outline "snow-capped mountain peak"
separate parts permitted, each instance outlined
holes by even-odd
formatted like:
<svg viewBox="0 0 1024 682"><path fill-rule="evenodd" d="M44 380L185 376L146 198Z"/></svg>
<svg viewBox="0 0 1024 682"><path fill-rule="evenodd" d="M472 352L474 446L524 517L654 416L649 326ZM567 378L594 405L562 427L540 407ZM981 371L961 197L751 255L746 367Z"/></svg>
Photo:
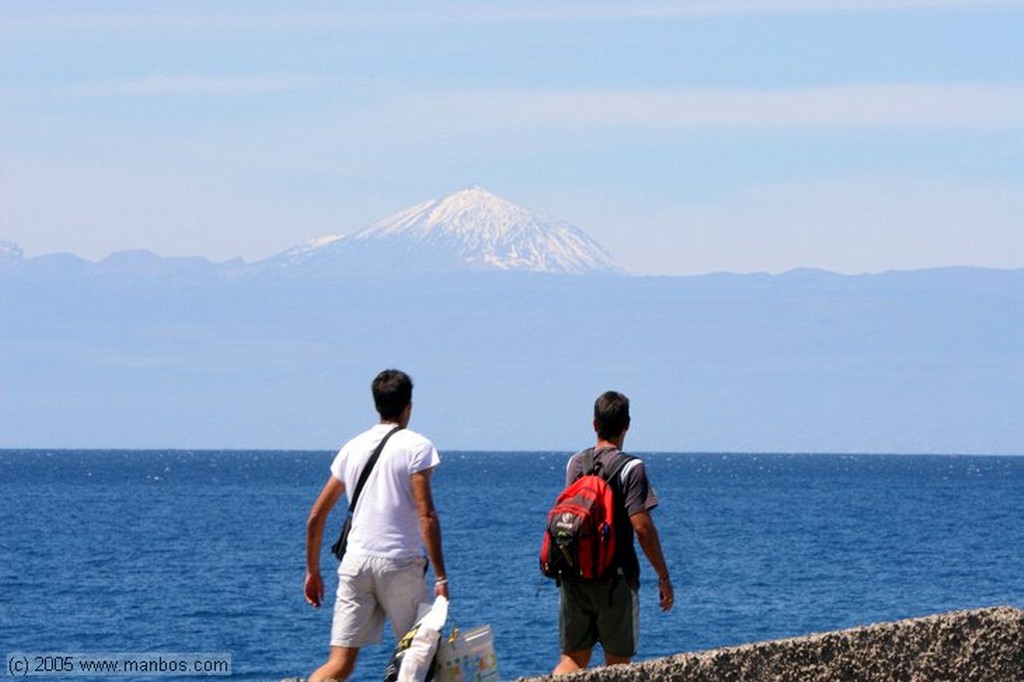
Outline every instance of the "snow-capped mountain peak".
<svg viewBox="0 0 1024 682"><path fill-rule="evenodd" d="M395 213L347 237L325 236L301 244L264 263L274 269L313 271L325 276L388 274L425 274L460 271L517 270L557 274L622 273L626 272L604 248L583 231L563 221L554 221L521 207L478 186L470 186L441 199L425 201Z"/></svg>
<svg viewBox="0 0 1024 682"><path fill-rule="evenodd" d="M393 252L402 252L441 270L519 270L562 274L624 273L625 269L617 263L607 250L579 228L562 221L551 220L474 185L465 188L441 199L423 202L387 217L352 236L350 246L360 244L390 245Z"/></svg>
<svg viewBox="0 0 1024 682"><path fill-rule="evenodd" d="M523 225L540 217L475 185L459 191L440 200L430 200L404 210L380 221L354 236L358 239L369 239L403 234L416 238L423 238L440 233L459 237L473 243L501 240Z"/></svg>

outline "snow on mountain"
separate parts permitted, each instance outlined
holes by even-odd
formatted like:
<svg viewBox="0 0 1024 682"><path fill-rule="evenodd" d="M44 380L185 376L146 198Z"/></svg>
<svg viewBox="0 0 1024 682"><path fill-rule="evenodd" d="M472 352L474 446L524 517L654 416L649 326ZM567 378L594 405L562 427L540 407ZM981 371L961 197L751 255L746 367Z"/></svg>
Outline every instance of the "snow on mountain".
<svg viewBox="0 0 1024 682"><path fill-rule="evenodd" d="M580 229L564 221L552 221L497 196L477 186L471 186L442 199L427 201L400 211L348 237L326 236L295 247L270 260L267 264L279 268L299 268L337 274L365 274L385 271L411 273L462 271L515 270L558 274L625 273L626 269L619 265L605 248Z"/></svg>
<svg viewBox="0 0 1024 682"><path fill-rule="evenodd" d="M277 267L285 268L300 264L326 247L345 238L344 235L323 235L308 240L291 248L269 260Z"/></svg>

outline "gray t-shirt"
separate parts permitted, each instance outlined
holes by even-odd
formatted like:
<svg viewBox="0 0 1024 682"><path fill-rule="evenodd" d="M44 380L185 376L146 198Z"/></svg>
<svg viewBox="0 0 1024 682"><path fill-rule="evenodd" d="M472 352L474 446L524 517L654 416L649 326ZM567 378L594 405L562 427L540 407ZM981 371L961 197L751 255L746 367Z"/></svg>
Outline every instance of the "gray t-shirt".
<svg viewBox="0 0 1024 682"><path fill-rule="evenodd" d="M627 515L631 516L639 512L651 510L657 506L658 500L654 489L649 483L643 461L638 458L632 458L619 473L619 479L623 496L624 505ZM583 472L582 456L585 450L571 457L567 464L566 473L566 485L572 484ZM621 451L614 448L606 448L597 451L597 461L606 468Z"/></svg>

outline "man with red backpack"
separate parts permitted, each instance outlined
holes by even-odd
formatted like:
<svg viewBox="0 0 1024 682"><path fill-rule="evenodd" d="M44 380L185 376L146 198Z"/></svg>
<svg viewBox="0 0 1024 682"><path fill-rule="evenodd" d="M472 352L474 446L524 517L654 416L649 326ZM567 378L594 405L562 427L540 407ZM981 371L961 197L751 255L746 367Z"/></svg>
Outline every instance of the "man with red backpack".
<svg viewBox="0 0 1024 682"><path fill-rule="evenodd" d="M557 570L551 567L562 559L554 548L556 540L546 536L541 558L542 569L547 575L557 578L560 586L560 612L559 623L561 658L552 674L565 674L588 667L595 644L600 643L604 651L606 664L628 663L635 654L638 640L638 599L640 567L633 541L635 536L659 579L659 604L662 612L673 608L674 595L658 533L650 514L659 501L648 482L643 461L621 452L630 422L628 397L610 390L597 398L594 407L594 426L597 436L596 445L573 456L567 464L565 496L576 483L570 497L585 483L584 478L598 476L610 487L614 510L609 517L612 522L603 524L607 542L613 542L612 559L599 558L596 546L590 559L578 558L568 563L585 565L586 571ZM569 513L552 510L553 518L548 529L557 526L560 517L570 520ZM599 575L592 575L592 566L600 566ZM587 547L590 539L577 543ZM590 549L578 554L591 556Z"/></svg>

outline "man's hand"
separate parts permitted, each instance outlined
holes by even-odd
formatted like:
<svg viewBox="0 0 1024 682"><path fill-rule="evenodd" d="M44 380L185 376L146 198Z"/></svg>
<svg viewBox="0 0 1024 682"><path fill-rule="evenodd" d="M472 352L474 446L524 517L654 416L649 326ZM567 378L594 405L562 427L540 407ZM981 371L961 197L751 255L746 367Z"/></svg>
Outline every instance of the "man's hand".
<svg viewBox="0 0 1024 682"><path fill-rule="evenodd" d="M670 577L666 575L659 579L659 606L662 611L667 611L671 609L674 604L674 591Z"/></svg>
<svg viewBox="0 0 1024 682"><path fill-rule="evenodd" d="M306 601L315 608L320 607L322 602L324 590L322 579L319 572L315 573L306 572L304 591Z"/></svg>
<svg viewBox="0 0 1024 682"><path fill-rule="evenodd" d="M330 475L311 510L307 520L306 535L306 574L304 588L305 600L314 607L319 607L322 603L324 588L319 568L320 564L320 555L324 526L331 510L344 492L344 483Z"/></svg>
<svg viewBox="0 0 1024 682"><path fill-rule="evenodd" d="M648 511L642 511L631 515L630 520L642 549L659 577L659 605L662 611L668 611L674 605L674 592L665 562L657 529Z"/></svg>

